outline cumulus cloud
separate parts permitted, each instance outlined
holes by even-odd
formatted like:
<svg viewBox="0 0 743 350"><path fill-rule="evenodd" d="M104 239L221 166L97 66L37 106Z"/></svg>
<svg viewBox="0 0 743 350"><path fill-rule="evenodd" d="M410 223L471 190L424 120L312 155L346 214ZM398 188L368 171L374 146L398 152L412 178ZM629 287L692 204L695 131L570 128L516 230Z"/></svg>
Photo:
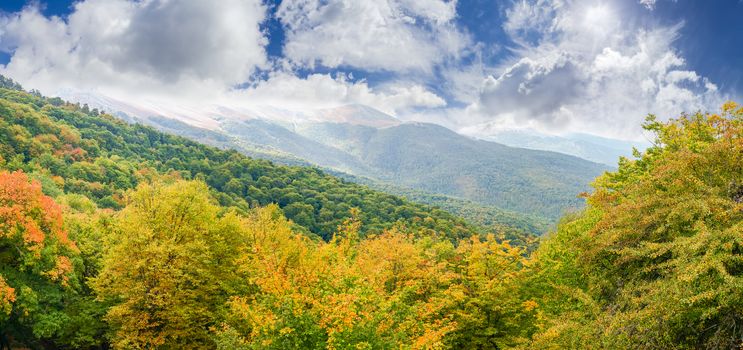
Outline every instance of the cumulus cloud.
<svg viewBox="0 0 743 350"><path fill-rule="evenodd" d="M352 82L344 74L338 74L334 77L328 74L312 74L305 78L300 78L292 74L284 72L276 72L268 79L260 82L248 89L234 92L236 96L235 100L239 100L248 105L273 105L288 109L310 109L325 108L354 103L368 105L394 115L409 108L422 107L432 108L445 106L446 102L434 93L419 85L403 83L392 83L373 89L364 81Z"/></svg>
<svg viewBox="0 0 743 350"><path fill-rule="evenodd" d="M264 20L266 10L260 0L221 0L216 2L159 0L141 1L109 0L88 0L75 3L73 12L65 19L57 17L45 18L36 6L28 6L18 13L6 14L0 21L0 50L13 53L11 61L0 71L30 86L52 94L60 85L69 84L76 88L106 91L186 94L190 92L222 91L232 85L243 82L259 67L266 64L265 46L267 41L258 25Z"/></svg>
<svg viewBox="0 0 743 350"><path fill-rule="evenodd" d="M313 66L317 63L327 67L350 66L370 70L405 71L416 71L429 72L433 66L447 59L460 56L468 47L468 38L456 28L453 22L456 15L456 0L286 0L281 3L277 14L287 31L284 52L287 58L300 65Z"/></svg>
<svg viewBox="0 0 743 350"><path fill-rule="evenodd" d="M262 0L83 0L74 3L73 11L66 18L46 17L33 4L14 14L0 14L0 50L12 54L9 64L0 67L0 72L47 94L56 94L59 88L70 87L131 101L166 101L172 104L274 105L281 108L325 108L352 103L367 104L407 120L429 121L483 135L500 128L533 128L543 131L589 132L611 137L638 138L643 117L650 112L666 118L684 111L716 109L723 97L715 84L686 65L683 56L673 48L680 26L661 27L628 20L633 14L619 12L619 0L519 0L512 3L501 26L509 39L494 43L478 43L457 24L457 0L283 0L275 11L285 33L283 58L266 57L267 33L260 30L268 11ZM374 85L345 76L341 71L352 71L356 74L379 73ZM656 1L637 0L650 9ZM499 55L485 53L496 45ZM635 10L646 12L635 2ZM495 56L502 61L492 65Z"/></svg>
<svg viewBox="0 0 743 350"><path fill-rule="evenodd" d="M512 66L508 67L505 72L498 77L489 76L485 79L480 97L480 108L485 111L505 111L511 114L520 114L532 116L552 124L565 122L560 119L560 114L550 112L559 110L562 105L573 102L577 102L583 89L580 69L569 54L565 52L558 51L542 56L533 58L525 57Z"/></svg>
<svg viewBox="0 0 743 350"><path fill-rule="evenodd" d="M686 111L717 109L722 99L715 85L706 78L685 67L685 61L672 46L678 36L679 26L646 28L636 27L624 21L610 3L598 3L579 1L519 1L507 13L509 17L503 28L522 46L514 50L515 59L504 63L500 74L487 77L480 87L478 100L467 108L468 116L462 123L475 124L485 133L499 127L533 127L546 131L564 130L590 132L612 137L637 138L641 135L639 126L647 112L667 117Z"/></svg>
<svg viewBox="0 0 743 350"><path fill-rule="evenodd" d="M283 108L321 108L353 103L367 104L393 114L417 108L434 108L446 105L446 101L420 84L393 79L373 88L365 81L353 81L340 72L333 74L312 74L302 79L293 72L297 65L280 67L269 60L265 51L267 36L260 28L267 15L267 9L261 0L222 0L215 2L195 0L85 0L76 3L68 18L45 17L35 5L28 6L18 13L0 15L0 50L13 54L10 62L0 69L0 73L10 76L27 86L51 95L82 96L90 92L135 103L191 106L196 109L198 104L249 105L273 104ZM283 1L278 15L290 31L286 51L299 54L288 58L305 63L308 52L328 53L323 62L329 65L346 64L372 68L429 69L442 53L454 54L462 48L459 35L451 23L455 15L455 2L436 0L401 0L392 2L360 1L337 2ZM307 37L300 39L306 29L320 26L326 34L336 31L345 35L338 45L327 48ZM252 75L259 69L269 74L261 80ZM356 21L364 25L355 27L348 24ZM439 34L452 35L433 40ZM334 41L330 36L320 39ZM345 18L349 13L357 17Z"/></svg>

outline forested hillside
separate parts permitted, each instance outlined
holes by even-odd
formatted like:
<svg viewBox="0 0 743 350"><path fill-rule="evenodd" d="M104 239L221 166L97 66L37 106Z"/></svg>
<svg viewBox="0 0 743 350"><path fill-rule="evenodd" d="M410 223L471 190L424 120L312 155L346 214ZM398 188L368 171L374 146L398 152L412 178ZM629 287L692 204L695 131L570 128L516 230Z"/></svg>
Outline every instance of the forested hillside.
<svg viewBox="0 0 743 350"><path fill-rule="evenodd" d="M344 181L313 168L276 165L268 161L248 158L235 151L221 150L178 137L162 133L145 126L128 124L114 117L68 104L58 99L50 99L13 89L0 89L0 112L3 117L0 126L2 146L0 153L3 167L10 170L23 170L41 181L47 193L54 194L61 192L81 194L91 198L99 207L117 209L123 206L122 192L161 174L169 174L186 179L201 179L208 184L221 204L246 211L251 207L277 203L288 218L309 232L328 240L337 226L350 216L349 210L355 207L361 209L365 232L389 228L398 223L422 229L449 233L459 238L471 235L473 231L464 221L444 211L412 203L399 198Z"/></svg>
<svg viewBox="0 0 743 350"><path fill-rule="evenodd" d="M13 88L0 90L0 348L63 349L547 349L731 349L743 345L743 174L743 107L728 102L720 114L685 115L664 124L651 117L644 127L656 135L655 145L632 160L621 159L618 171L597 177L583 211L567 215L532 253L495 235L477 235L466 223L448 214L336 179L313 168L286 167L201 145L68 104Z"/></svg>
<svg viewBox="0 0 743 350"><path fill-rule="evenodd" d="M307 123L294 126L296 132L303 136L340 147L360 160L370 171L354 168L351 173L370 177L381 182L437 194L443 194L526 214L554 220L567 211L582 207L584 202L574 194L587 190L589 181L610 168L578 158L558 153L515 148L492 142L471 139L438 125L425 123L407 123L396 126L378 129L370 127L329 123Z"/></svg>
<svg viewBox="0 0 743 350"><path fill-rule="evenodd" d="M144 110L120 102L102 105L109 110L126 109L130 114L119 113L123 117L201 142L236 149L248 155L293 165L302 162L361 178L368 178L377 183L404 189L454 197L486 206L524 214L538 221L545 218L553 222L565 212L582 207L584 201L575 194L587 190L589 182L610 167L565 154L506 146L498 143L473 139L436 124L424 123L405 123L372 108L358 105L346 106L320 112L298 119L289 111L275 111L271 116L248 112L204 113L201 118L209 121L209 127L194 124L194 115L182 116L175 112L152 115L158 111ZM452 206L460 211L468 209ZM100 103L98 98L90 102Z"/></svg>
<svg viewBox="0 0 743 350"><path fill-rule="evenodd" d="M408 199L418 203L427 204L446 211L464 219L482 230L486 232L503 232L513 243L517 241L521 243L537 238L552 229L556 223L550 220L538 216L509 211L491 205L487 205L463 199L395 186L369 179L329 170L330 174L357 183L363 184L386 193L394 194Z"/></svg>
<svg viewBox="0 0 743 350"><path fill-rule="evenodd" d="M549 227L554 224L555 220L544 218L537 214L512 212L495 206L439 194L392 185L388 183L361 176L356 176L324 167L325 172L340 178L407 199L441 209L464 219L477 226L484 232L506 232L507 237L523 242L531 236L538 236L546 232ZM278 152L274 148L247 141L253 139L258 140L273 139L272 143L281 143L287 141L284 137L277 138L277 133L282 135L289 132L287 130L263 121L255 121L242 125L243 131L238 132L242 137L230 137L222 133L195 127L173 119L152 117L146 121L158 129L194 140L200 140L207 144L226 149L233 149L254 158L267 159L279 164L312 167L311 157L300 158L284 152ZM281 147L305 150L296 154L306 155L306 152L325 154L321 149L329 147L313 141L300 139L296 144L297 138L293 137ZM131 122L138 120L120 113L121 118ZM262 125L260 129L250 128L249 125ZM575 198L569 201L581 202ZM333 156L328 159L339 159Z"/></svg>

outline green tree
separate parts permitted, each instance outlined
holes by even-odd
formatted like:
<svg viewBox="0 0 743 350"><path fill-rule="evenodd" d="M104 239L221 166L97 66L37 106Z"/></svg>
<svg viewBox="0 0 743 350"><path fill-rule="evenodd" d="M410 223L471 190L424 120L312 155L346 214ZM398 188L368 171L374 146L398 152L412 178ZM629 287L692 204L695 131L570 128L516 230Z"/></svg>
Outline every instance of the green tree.
<svg viewBox="0 0 743 350"><path fill-rule="evenodd" d="M743 343L743 295L740 291L743 284L743 124L743 108L733 103L726 103L721 114L692 114L662 124L651 116L644 127L657 135L655 144L635 160L623 160L617 172L607 174L595 180L595 193L588 196L589 210L562 225L556 234L538 249L532 286L549 286L538 300L544 321L530 346L540 348L556 347L660 349L737 348Z"/></svg>

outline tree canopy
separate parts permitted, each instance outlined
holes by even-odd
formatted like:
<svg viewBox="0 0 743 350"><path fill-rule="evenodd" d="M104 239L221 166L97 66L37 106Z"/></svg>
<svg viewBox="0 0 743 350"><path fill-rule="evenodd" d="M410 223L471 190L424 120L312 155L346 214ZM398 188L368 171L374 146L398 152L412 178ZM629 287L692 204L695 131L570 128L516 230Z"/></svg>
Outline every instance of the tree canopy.
<svg viewBox="0 0 743 350"><path fill-rule="evenodd" d="M481 234L465 222L446 213L341 181L312 168L283 167L194 143L75 106L13 88L0 88L0 341L0 348L69 349L274 349L297 348L322 349L564 349L731 349L743 345L743 108L730 101L717 113L694 113L664 123L650 115L644 128L656 135L655 145L631 159L621 159L618 170L596 178L585 209L568 215L534 249L504 240L505 234Z"/></svg>
<svg viewBox="0 0 743 350"><path fill-rule="evenodd" d="M743 137L743 108L734 103L726 103L719 114L696 113L663 123L650 116L644 128L656 134L655 145L633 160L622 159L618 171L598 178L594 184L595 192L588 196L589 207L585 212L565 220L553 236L544 241L534 256L534 272L528 281L535 291L539 289L537 302L546 321L540 323L531 347L630 348L657 349L675 348L690 349L703 348L718 349L739 347L743 338L743 296L740 292L743 281Z"/></svg>

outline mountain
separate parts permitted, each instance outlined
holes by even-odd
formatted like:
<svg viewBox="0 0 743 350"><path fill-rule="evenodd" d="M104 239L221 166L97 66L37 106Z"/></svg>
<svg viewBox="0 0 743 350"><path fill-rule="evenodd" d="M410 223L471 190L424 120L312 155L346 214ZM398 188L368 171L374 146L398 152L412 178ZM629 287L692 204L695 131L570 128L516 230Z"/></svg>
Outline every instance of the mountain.
<svg viewBox="0 0 743 350"><path fill-rule="evenodd" d="M633 147L641 151L650 146L650 143L641 141L628 141L606 138L592 135L576 133L559 136L540 133L529 129L522 129L518 130L504 130L483 135L480 130L474 137L514 147L557 152L574 156L613 167L616 167L619 157L631 157Z"/></svg>
<svg viewBox="0 0 743 350"><path fill-rule="evenodd" d="M486 232L442 209L420 204L335 177L313 167L279 165L263 159L252 159L232 149L234 139L221 133L191 126L175 120L154 117L148 120L163 128L178 129L190 136L207 140L219 148L207 146L185 138L164 133L144 125L127 123L119 118L65 102L58 98L47 98L19 90L0 87L0 168L13 171L21 170L40 181L46 193L54 195L64 193L86 196L100 208L119 209L125 204L125 193L139 184L158 179L199 179L207 184L221 205L246 213L252 208L276 203L299 230L312 237L329 240L340 225L353 216L352 208L359 208L358 217L364 225L362 235L378 233L401 224L424 234L451 234L451 241Z"/></svg>
<svg viewBox="0 0 743 350"><path fill-rule="evenodd" d="M84 96L72 96L77 100L93 103L106 102L99 107L106 109L117 108L125 112L128 119L137 120L164 130L217 146L234 148L246 154L292 164L304 162L332 170L368 178L381 183L448 196L543 218L555 219L565 211L583 206L578 194L587 190L590 181L609 167L564 154L511 147L489 141L473 139L438 125L425 123L405 123L368 106L356 105L300 112L287 111L272 107L256 107L249 109L238 109L213 106L196 111L172 107L136 107L120 102ZM199 118L199 124L190 122Z"/></svg>
<svg viewBox="0 0 743 350"><path fill-rule="evenodd" d="M504 233L511 240L525 245L530 243L528 237L532 235L537 236L545 232L552 227L552 221L536 215L510 211L494 206L439 194L434 194L422 191L396 186L366 177L352 175L348 173L327 168L326 172L345 180L365 185L377 190L406 198L415 202L429 205L435 208L439 208L460 217L477 226L485 232L495 231ZM264 147L258 147L234 137L229 137L221 133L192 126L176 120L161 117L148 119L148 123L152 126L186 138L197 139L210 145L225 149L234 149L251 157L267 159L286 165L310 167L314 165L306 160ZM119 118L127 120L132 118L122 113ZM272 123L268 131L277 127Z"/></svg>
<svg viewBox="0 0 743 350"><path fill-rule="evenodd" d="M362 169L354 169L351 173L367 176L382 182L433 193L439 193L524 213L530 213L548 217L555 217L567 209L580 206L581 202L576 198L576 194L586 190L589 180L603 172L606 167L577 158L556 153L513 148L496 143L468 138L438 125L423 123L407 123L385 128L376 128L334 123L307 123L296 125L294 131L301 136L320 141L353 155L373 171L367 172Z"/></svg>

